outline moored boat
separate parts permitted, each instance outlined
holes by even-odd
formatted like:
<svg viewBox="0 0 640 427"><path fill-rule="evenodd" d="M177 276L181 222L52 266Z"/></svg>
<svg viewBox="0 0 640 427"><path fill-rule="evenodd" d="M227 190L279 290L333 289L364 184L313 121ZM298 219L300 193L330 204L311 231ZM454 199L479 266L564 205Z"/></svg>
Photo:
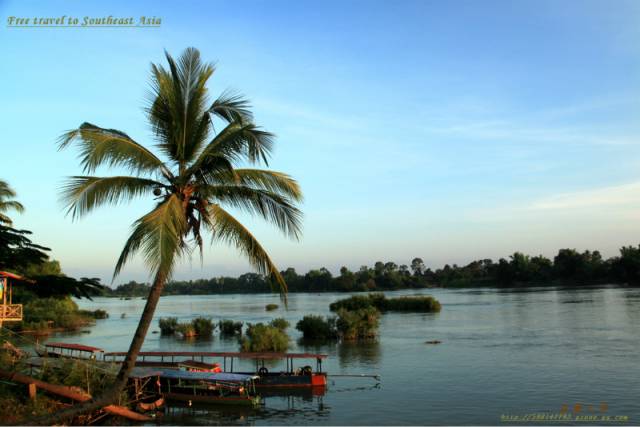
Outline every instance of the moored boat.
<svg viewBox="0 0 640 427"><path fill-rule="evenodd" d="M136 367L144 367L180 369L188 371L195 371L214 372L219 368L225 373L237 373L245 375L253 375L258 377L255 381L255 385L258 389L312 387L317 389L319 395L327 385L327 373L322 371L322 362L327 356L323 354L305 353L280 353L262 352L258 353L242 352L183 352L140 352L136 363ZM239 359L248 359L255 362L255 371L234 371L234 363ZM271 371L265 366L265 361L284 360L286 365L283 370ZM123 360L126 355L126 352L110 352L104 354L104 360L117 362ZM295 360L315 360L316 364L315 369L310 365L299 366L295 367ZM222 360L221 364L216 362Z"/></svg>
<svg viewBox="0 0 640 427"><path fill-rule="evenodd" d="M147 388L147 392L159 394L165 401L181 401L190 403L204 403L214 405L230 405L250 407L257 407L260 403L260 397L256 395L255 384L256 376L239 374L186 371L171 369L154 369L135 367L129 378L136 383L136 390L141 385ZM156 381L147 381L151 378Z"/></svg>
<svg viewBox="0 0 640 427"><path fill-rule="evenodd" d="M96 347L70 343L59 343L51 342L45 344L43 349L42 347L34 349L38 355L42 357L66 358L94 360L98 359L98 355L104 354L104 350Z"/></svg>

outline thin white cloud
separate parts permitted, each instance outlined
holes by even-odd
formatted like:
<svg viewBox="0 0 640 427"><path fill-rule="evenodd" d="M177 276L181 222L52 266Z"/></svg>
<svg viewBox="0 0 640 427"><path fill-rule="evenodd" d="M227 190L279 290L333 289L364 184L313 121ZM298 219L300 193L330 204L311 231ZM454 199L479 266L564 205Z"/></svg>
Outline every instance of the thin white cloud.
<svg viewBox="0 0 640 427"><path fill-rule="evenodd" d="M635 208L640 207L640 182L606 187L570 193L559 194L536 201L529 206L529 210L567 210L572 209L622 207Z"/></svg>

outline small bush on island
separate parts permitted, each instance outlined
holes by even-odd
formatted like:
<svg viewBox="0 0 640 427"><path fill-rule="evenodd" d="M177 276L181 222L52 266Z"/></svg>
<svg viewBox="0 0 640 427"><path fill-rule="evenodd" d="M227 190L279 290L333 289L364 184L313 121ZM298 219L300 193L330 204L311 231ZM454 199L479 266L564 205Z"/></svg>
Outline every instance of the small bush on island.
<svg viewBox="0 0 640 427"><path fill-rule="evenodd" d="M424 312L438 312L442 309L440 303L434 298L430 296L408 296L393 298L387 298L383 293L373 293L366 295L358 295L336 301L330 304L330 311L346 310L351 311L372 307L382 312L389 311Z"/></svg>
<svg viewBox="0 0 640 427"><path fill-rule="evenodd" d="M290 325L290 324L286 319L282 318L277 318L272 320L269 324L269 325L277 328L283 331L287 329Z"/></svg>
<svg viewBox="0 0 640 427"><path fill-rule="evenodd" d="M268 304L265 306L265 310L268 311L273 311L278 309L280 307L276 304Z"/></svg>
<svg viewBox="0 0 640 427"><path fill-rule="evenodd" d="M202 317L199 317L192 320L191 323L194 329L197 336L203 338L208 338L212 336L215 327L211 319Z"/></svg>
<svg viewBox="0 0 640 427"><path fill-rule="evenodd" d="M236 322L232 320L225 319L218 322L218 327L221 335L226 336L241 335L242 333L243 322Z"/></svg>
<svg viewBox="0 0 640 427"><path fill-rule="evenodd" d="M276 327L261 323L249 324L246 332L246 336L240 340L240 349L244 352L283 352L287 350L289 345L289 337L284 331Z"/></svg>
<svg viewBox="0 0 640 427"><path fill-rule="evenodd" d="M296 329L303 333L303 339L314 340L333 340L338 338L338 332L336 328L336 317L330 317L324 318L323 316L315 315L306 315L296 325Z"/></svg>
<svg viewBox="0 0 640 427"><path fill-rule="evenodd" d="M173 335L176 331L178 323L178 319L175 317L170 317L166 318L159 318L159 327L162 335Z"/></svg>
<svg viewBox="0 0 640 427"><path fill-rule="evenodd" d="M337 329L342 339L347 340L372 339L376 337L378 329L380 312L375 307L370 307L352 311L341 309L338 312L338 318L336 322Z"/></svg>

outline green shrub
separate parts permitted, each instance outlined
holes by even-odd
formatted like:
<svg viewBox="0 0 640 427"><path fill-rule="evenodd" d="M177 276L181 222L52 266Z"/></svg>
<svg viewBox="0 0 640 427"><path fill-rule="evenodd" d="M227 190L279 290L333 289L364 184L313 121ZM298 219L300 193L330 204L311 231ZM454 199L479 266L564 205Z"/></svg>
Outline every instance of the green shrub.
<svg viewBox="0 0 640 427"><path fill-rule="evenodd" d="M380 313L375 307L370 307L352 311L342 309L338 311L338 318L336 322L337 329L341 337L345 340L371 339L376 337L379 324L379 317Z"/></svg>
<svg viewBox="0 0 640 427"><path fill-rule="evenodd" d="M194 326L192 322L188 322L190 323L179 323L176 325L175 332L182 334L183 338L188 338L195 337L196 335L196 331Z"/></svg>
<svg viewBox="0 0 640 427"><path fill-rule="evenodd" d="M437 312L441 310L441 305L436 299L430 296L407 296L395 298L386 298L384 294L380 293L372 293L364 296L358 295L336 301L329 306L331 311L345 310L352 311L372 307L380 311L400 311L423 312Z"/></svg>
<svg viewBox="0 0 640 427"><path fill-rule="evenodd" d="M265 306L265 310L268 311L273 311L279 308L280 307L276 304L268 304Z"/></svg>
<svg viewBox="0 0 640 427"><path fill-rule="evenodd" d="M279 329L283 331L287 329L290 325L290 324L286 319L282 318L277 318L272 320L269 324L269 325Z"/></svg>
<svg viewBox="0 0 640 427"><path fill-rule="evenodd" d="M201 338L207 338L212 336L214 327L213 321L210 318L199 317L192 320L191 325L192 323L196 335Z"/></svg>
<svg viewBox="0 0 640 427"><path fill-rule="evenodd" d="M336 317L330 317L324 318L323 316L313 315L306 315L296 325L296 329L303 333L303 339L322 340L329 340L336 339L338 335L336 327Z"/></svg>
<svg viewBox="0 0 640 427"><path fill-rule="evenodd" d="M176 331L178 323L178 319L175 317L170 317L166 318L159 318L159 327L162 335L173 335ZM123 317L125 316L120 316Z"/></svg>
<svg viewBox="0 0 640 427"><path fill-rule="evenodd" d="M289 337L284 331L273 326L258 323L256 324L249 324L246 332L246 336L241 339L240 343L241 351L246 352L283 352L287 350L289 345Z"/></svg>
<svg viewBox="0 0 640 427"><path fill-rule="evenodd" d="M218 326L221 335L226 336L241 335L242 333L243 322L235 322L232 320L225 319L219 321Z"/></svg>

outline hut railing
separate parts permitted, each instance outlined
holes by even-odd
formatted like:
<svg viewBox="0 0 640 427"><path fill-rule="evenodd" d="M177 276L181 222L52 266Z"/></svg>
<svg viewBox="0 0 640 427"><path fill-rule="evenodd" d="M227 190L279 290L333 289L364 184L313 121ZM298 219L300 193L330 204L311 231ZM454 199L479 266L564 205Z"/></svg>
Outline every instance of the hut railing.
<svg viewBox="0 0 640 427"><path fill-rule="evenodd" d="M4 304L0 306L0 319L3 321L23 321L23 308L22 304Z"/></svg>

